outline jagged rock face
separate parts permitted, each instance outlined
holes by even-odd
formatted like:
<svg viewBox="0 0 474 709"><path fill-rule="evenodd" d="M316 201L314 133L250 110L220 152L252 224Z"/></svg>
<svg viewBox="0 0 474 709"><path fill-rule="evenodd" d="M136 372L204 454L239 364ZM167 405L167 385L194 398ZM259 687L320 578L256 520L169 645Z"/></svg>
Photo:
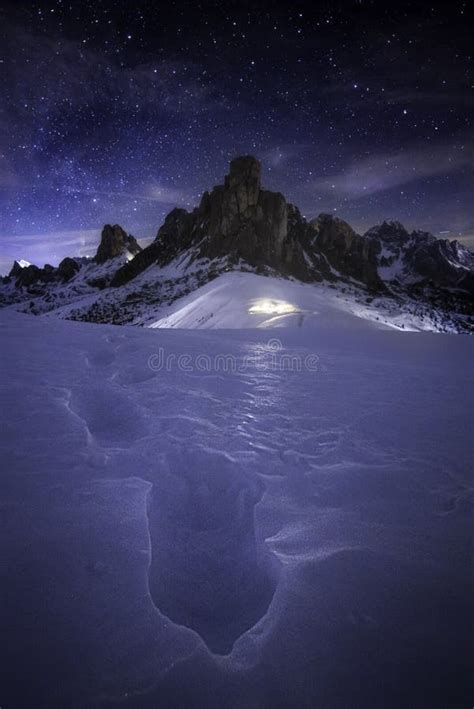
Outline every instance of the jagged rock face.
<svg viewBox="0 0 474 709"><path fill-rule="evenodd" d="M381 224L373 227L367 231L364 235L365 238L375 238L381 241L388 242L394 245L402 246L410 240L410 234L400 222L396 221L385 221Z"/></svg>
<svg viewBox="0 0 474 709"><path fill-rule="evenodd" d="M194 235L196 231L196 221L194 217L194 213L190 213L181 208L175 208L168 214L158 232L157 236L153 245L156 245L157 257L160 264L163 265L169 262L178 256L180 252L189 248L194 242Z"/></svg>
<svg viewBox="0 0 474 709"><path fill-rule="evenodd" d="M234 261L241 259L254 266L285 267L283 256L283 244L287 235L287 204L282 194L261 190L261 170L260 163L250 155L235 159L231 162L229 175L226 176L224 186L215 187L210 194L205 192L196 216L196 224L204 239L199 252L210 259L228 255Z"/></svg>
<svg viewBox="0 0 474 709"><path fill-rule="evenodd" d="M118 269L111 282L111 287L118 287L128 282L154 263L163 267L191 245L193 233L192 215L183 209L175 208L166 216L164 224L160 227L155 241L135 255L133 259Z"/></svg>
<svg viewBox="0 0 474 709"><path fill-rule="evenodd" d="M16 278L16 285L22 287L27 287L41 280L43 275L43 269L42 269L32 264L28 266L21 269Z"/></svg>
<svg viewBox="0 0 474 709"><path fill-rule="evenodd" d="M130 281L151 265L159 262L159 253L160 249L157 246L156 242L154 242L136 254L132 260L124 264L117 270L110 283L111 287L118 287Z"/></svg>
<svg viewBox="0 0 474 709"><path fill-rule="evenodd" d="M74 258L66 257L61 262L57 268L54 267L49 264L45 264L42 268L32 264L24 266L15 261L8 277L15 279L16 286L28 288L28 287L38 283L48 284L58 280L65 282L71 279L80 269L80 265Z"/></svg>
<svg viewBox="0 0 474 709"><path fill-rule="evenodd" d="M57 269L57 274L60 279L65 282L71 280L76 273L80 270L80 266L78 262L72 258L66 256L60 263Z"/></svg>
<svg viewBox="0 0 474 709"><path fill-rule="evenodd" d="M383 289L383 284L379 276L377 268L377 256L380 250L380 245L376 240L363 236L358 235L346 222L329 214L322 214L310 222L315 232L314 249L327 259L328 264L339 274L347 276L365 284L371 288Z"/></svg>
<svg viewBox="0 0 474 709"><path fill-rule="evenodd" d="M15 260L11 269L8 275L9 278L18 278L21 274L25 267L20 264L17 260Z"/></svg>
<svg viewBox="0 0 474 709"><path fill-rule="evenodd" d="M455 241L451 242L447 240L437 240L432 237L430 241L423 242L405 258L410 261L411 269L432 284L441 287L459 289L474 292L474 255Z"/></svg>
<svg viewBox="0 0 474 709"><path fill-rule="evenodd" d="M399 222L391 221L371 228L363 237L380 245L378 258L379 272L387 281L400 285L419 286L425 285L432 288L463 290L469 293L474 292L474 255L457 242L437 239L428 232L420 231L408 232Z"/></svg>
<svg viewBox="0 0 474 709"><path fill-rule="evenodd" d="M271 269L285 276L292 276L304 281L337 280L354 280L374 291L385 292L389 283L397 283L398 275L408 273L410 283L435 281L443 287L472 288L472 262L460 253L460 247L446 246L451 242L440 242L425 232L409 232L398 222L386 222L373 228L361 237L346 222L330 214L322 214L308 224L297 208L287 203L283 195L261 189L261 165L253 156L243 156L232 161L223 185L219 185L204 194L198 207L191 212L175 208L166 218L154 242L117 271L110 285L118 286L131 280L153 263L164 266L181 255L187 254L191 261L201 258L217 260L232 267L242 262L263 271ZM465 267L459 268L459 259L464 259Z"/></svg>
<svg viewBox="0 0 474 709"><path fill-rule="evenodd" d="M65 258L57 268L47 265L42 268L23 262L15 262L9 276L3 279L7 292L0 300L9 303L34 296L44 297L45 303L55 299L55 289L75 277L82 266L86 266L82 284L95 289L119 287L135 278L150 266L164 267L173 262L173 268L167 272L156 270L130 290L126 297L156 303L148 289L155 278L161 298L161 284L168 284L163 292L168 294L170 282L181 283L183 294L191 281L193 288L205 283L226 270L239 269L292 277L308 282L331 281L335 284L353 282L379 295L418 300L442 312L455 313L461 329L472 327L466 318L473 314L474 272L474 255L458 243L438 240L427 232L408 232L399 222L389 221L372 228L361 237L347 223L331 214L321 214L309 223L294 205L287 203L283 195L262 189L260 163L250 155L233 160L223 183L204 193L199 205L191 212L177 208L169 213L152 243L144 249L118 225L105 225L94 262L101 264L121 255L134 255L133 259L123 258L96 269L88 260ZM12 293L11 282L19 286L18 293ZM118 314L118 321L125 322L122 315ZM97 313L90 317L95 321Z"/></svg>
<svg viewBox="0 0 474 709"><path fill-rule="evenodd" d="M315 267L305 258L299 238L308 228L300 216L298 226L294 219L289 232L289 215L296 209L287 203L283 195L261 189L261 165L253 156L243 156L232 161L223 185L215 186L211 192L205 192L198 207L191 214L182 209L174 209L167 217L154 242L132 261L120 268L112 282L114 286L125 283L154 262L163 266L188 249L193 250L193 258L224 259L230 263L244 262L259 269L272 268L285 275L292 275L303 280L310 280ZM312 280L320 278L317 273Z"/></svg>
<svg viewBox="0 0 474 709"><path fill-rule="evenodd" d="M315 233L314 229L301 214L298 208L292 204L288 204L287 236L283 245L283 252L286 262L291 264L293 276L304 281L321 281L325 278L329 280L334 280L326 259L314 250Z"/></svg>
<svg viewBox="0 0 474 709"><path fill-rule="evenodd" d="M120 255L128 251L130 254L134 255L141 251L141 247L133 236L129 235L118 225L105 225L102 232L101 239L95 258L95 261L100 264L105 262L110 259Z"/></svg>
<svg viewBox="0 0 474 709"><path fill-rule="evenodd" d="M259 199L261 187L261 165L253 156L243 156L235 159L231 162L229 175L225 177L224 194L224 211L229 214L239 214L244 215L249 208L257 205Z"/></svg>
<svg viewBox="0 0 474 709"><path fill-rule="evenodd" d="M16 287L23 287L27 288L37 283L48 284L55 280L57 271L54 267L48 264L41 268L35 265L31 264L24 266L15 261L8 278L14 278Z"/></svg>
<svg viewBox="0 0 474 709"><path fill-rule="evenodd" d="M287 203L283 195L261 189L261 170L259 162L251 156L245 156L232 161L223 185L216 186L211 192L205 192L197 209L190 213L182 209L175 209L168 215L154 242L118 271L112 282L115 287L130 280L153 263L163 266L186 250L194 249L194 258L225 259L232 264L242 261L259 269L271 268L280 273L307 281L336 280L332 268L363 281L366 276L371 284L378 282L374 268L367 260L362 237L356 235L350 227L340 220L329 221L321 219L317 226L308 224L296 207ZM352 237L356 237L358 250L361 254L360 262L354 267L350 260L356 251L352 244ZM318 227L321 234L321 241L315 249Z"/></svg>

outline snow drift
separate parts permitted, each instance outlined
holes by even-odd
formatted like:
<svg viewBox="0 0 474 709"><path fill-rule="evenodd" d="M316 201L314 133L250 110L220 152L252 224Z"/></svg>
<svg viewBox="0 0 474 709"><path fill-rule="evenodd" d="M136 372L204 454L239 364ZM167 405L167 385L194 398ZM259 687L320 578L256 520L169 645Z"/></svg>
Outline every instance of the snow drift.
<svg viewBox="0 0 474 709"><path fill-rule="evenodd" d="M472 341L469 337L397 332L369 327L298 327L273 331L271 347L265 330L171 330L100 326L20 315L4 310L0 315L2 342L2 526L1 535L4 649L1 706L260 707L463 707L471 704L472 589L469 582L472 534ZM204 354L214 364L222 354L237 364L232 371L197 366ZM208 293L215 317L235 317L232 306L218 310L210 283ZM294 291L283 299L300 308L309 306ZM164 350L166 366L152 366L159 347ZM184 317L182 306L168 317ZM182 353L188 356L186 368L179 364Z"/></svg>

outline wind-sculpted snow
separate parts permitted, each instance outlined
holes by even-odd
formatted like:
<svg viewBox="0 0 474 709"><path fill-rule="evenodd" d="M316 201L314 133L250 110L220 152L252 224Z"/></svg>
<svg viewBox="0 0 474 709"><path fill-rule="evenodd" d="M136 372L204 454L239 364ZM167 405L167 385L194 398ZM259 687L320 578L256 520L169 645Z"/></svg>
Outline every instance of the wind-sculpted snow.
<svg viewBox="0 0 474 709"><path fill-rule="evenodd" d="M243 471L224 456L214 453L205 455L200 454L168 461L174 472L164 469L149 494L148 515L151 544L150 591L157 608L177 623L193 629L203 638L212 651L222 654L230 652L235 640L259 621L266 614L273 592L271 561L263 540L256 540L254 510L265 488L252 471Z"/></svg>
<svg viewBox="0 0 474 709"><path fill-rule="evenodd" d="M344 327L278 329L278 340L263 330L180 330L121 328L38 318L1 312L1 523L3 656L0 705L7 707L256 707L392 707L463 707L472 705L472 591L469 580L472 538L472 341L468 337Z"/></svg>

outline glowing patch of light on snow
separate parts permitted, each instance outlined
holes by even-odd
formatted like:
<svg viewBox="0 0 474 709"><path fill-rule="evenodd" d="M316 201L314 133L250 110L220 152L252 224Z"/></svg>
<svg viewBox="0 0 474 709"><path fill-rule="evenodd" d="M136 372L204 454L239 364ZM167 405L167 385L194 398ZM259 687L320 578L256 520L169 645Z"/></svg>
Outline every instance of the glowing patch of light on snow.
<svg viewBox="0 0 474 709"><path fill-rule="evenodd" d="M25 268L31 265L30 264L28 261L21 259L17 262L21 268Z"/></svg>
<svg viewBox="0 0 474 709"><path fill-rule="evenodd" d="M251 314L279 315L298 312L298 309L290 303L281 300L267 299L264 298L253 301L248 311Z"/></svg>

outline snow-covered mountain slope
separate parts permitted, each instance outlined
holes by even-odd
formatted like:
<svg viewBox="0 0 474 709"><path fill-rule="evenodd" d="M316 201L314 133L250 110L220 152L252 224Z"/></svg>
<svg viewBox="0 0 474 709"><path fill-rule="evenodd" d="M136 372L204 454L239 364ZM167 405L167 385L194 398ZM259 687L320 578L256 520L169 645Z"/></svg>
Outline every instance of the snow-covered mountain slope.
<svg viewBox="0 0 474 709"><path fill-rule="evenodd" d="M246 264L238 264L243 270L230 270L226 260L192 260L191 254L184 254L165 267L152 265L132 281L118 288L97 288L94 284L107 282L125 260L121 255L100 266L92 262L83 267L68 283L60 283L46 293L8 306L16 311L49 317L105 323L138 325L147 327L196 328L310 327L332 326L343 327L386 327L411 331L458 332L469 327L470 318L464 314L448 313L406 296L402 299L388 294L370 294L355 283L340 284L326 283L309 284L271 274L264 276L258 275Z"/></svg>
<svg viewBox="0 0 474 709"><path fill-rule="evenodd" d="M154 322L149 323L149 327L160 328L247 328L296 327L333 324L340 327L353 325L357 319L352 316L346 303L328 288L301 284L279 278L269 278L249 273L226 273L195 291L171 304L167 310L165 316Z"/></svg>
<svg viewBox="0 0 474 709"><path fill-rule="evenodd" d="M154 328L274 328L301 327L324 328L331 327L343 329L356 327L361 329L392 328L411 330L434 330L436 326L427 314L426 319L408 311L390 312L388 298L380 299L377 304L367 303L366 297L355 289L346 288L344 292L326 285L305 284L274 277L265 277L250 273L233 272L222 275L187 295L180 298L165 308L160 308L155 315L145 316L142 324Z"/></svg>
<svg viewBox="0 0 474 709"><path fill-rule="evenodd" d="M170 324L207 322L210 299L200 300L206 312L199 314L197 302L185 301L172 309L190 306L195 315L169 318L167 314L159 311L228 271L245 271L313 285L316 290L307 298L311 302L333 287L349 305L342 307L371 321L382 321L394 327L463 333L474 331L474 255L457 242L442 241L425 232L409 232L397 221L384 222L359 236L343 219L323 213L309 222L281 195L261 188L261 165L253 156L242 156L232 161L224 183L203 194L201 201L192 211L176 208L168 214L155 239L144 249L118 225L105 225L95 258L85 263L69 258L64 259L57 269L15 263L8 277L0 283L0 303L33 314L51 313L59 317L102 323L141 325L164 319ZM337 299L330 296L322 309L330 312ZM302 320L296 316L284 318L285 322ZM249 325L257 321L256 317L249 319Z"/></svg>
<svg viewBox="0 0 474 709"><path fill-rule="evenodd" d="M102 326L1 312L1 566L3 654L0 703L6 707L195 707L312 707L457 708L470 706L473 697L471 656L473 597L469 581L472 545L472 366L474 342L470 337L343 327L312 327L266 330L173 330ZM312 308L295 285L290 301ZM280 300L277 282L272 297Z"/></svg>
<svg viewBox="0 0 474 709"><path fill-rule="evenodd" d="M389 221L368 230L364 236L365 239L375 240L380 246L376 259L379 277L388 284L396 284L407 287L422 283L430 283L439 287L449 287L454 290L459 289L473 290L474 254L457 241L438 240L428 232L415 231L410 234L399 222Z"/></svg>
<svg viewBox="0 0 474 709"><path fill-rule="evenodd" d="M49 281L39 280L18 286L14 279L10 279L7 283L2 284L0 291L0 307L7 307L13 305L15 310L31 314L38 315L57 310L67 304L80 301L86 296L95 300L100 296L101 291L106 287L117 270L125 263L132 258L131 254L125 253L109 259L103 263L99 264L92 259L86 258L68 260L76 263L77 270L64 279L55 275Z"/></svg>

